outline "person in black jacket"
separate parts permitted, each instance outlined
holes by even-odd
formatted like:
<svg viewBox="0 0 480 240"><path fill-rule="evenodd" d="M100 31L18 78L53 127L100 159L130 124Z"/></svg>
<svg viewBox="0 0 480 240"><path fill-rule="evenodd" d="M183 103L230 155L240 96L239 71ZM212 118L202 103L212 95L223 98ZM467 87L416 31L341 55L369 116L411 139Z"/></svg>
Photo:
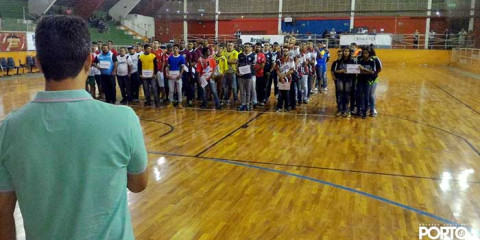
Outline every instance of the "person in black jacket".
<svg viewBox="0 0 480 240"><path fill-rule="evenodd" d="M351 114L349 106L350 104L350 95L352 90L352 86L355 75L347 72L347 64L356 64L356 62L353 58L354 50L349 48L344 48L342 53L343 57L342 58L337 65L335 71L338 75L337 79L337 83L339 88L340 98L340 111L342 116L350 118Z"/></svg>
<svg viewBox="0 0 480 240"><path fill-rule="evenodd" d="M359 113L365 120L367 113L371 87L371 83L375 80L376 70L376 65L374 60L371 56L371 48L368 47L362 50L362 54L357 61L360 66L359 67L361 72L358 76L358 81L357 86L358 88L357 101L359 108Z"/></svg>
<svg viewBox="0 0 480 240"><path fill-rule="evenodd" d="M342 50L340 48L337 52L337 59L332 63L331 70L332 79L334 80L335 86L335 95L337 107L337 111L336 116L340 116L341 115L340 106L340 93L338 84L338 79L339 74L335 72L343 56Z"/></svg>

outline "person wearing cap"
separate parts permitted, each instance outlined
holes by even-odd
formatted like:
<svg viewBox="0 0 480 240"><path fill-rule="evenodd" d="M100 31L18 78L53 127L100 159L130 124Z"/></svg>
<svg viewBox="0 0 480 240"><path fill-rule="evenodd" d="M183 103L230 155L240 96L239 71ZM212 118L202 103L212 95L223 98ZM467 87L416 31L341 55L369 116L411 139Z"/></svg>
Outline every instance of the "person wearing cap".
<svg viewBox="0 0 480 240"><path fill-rule="evenodd" d="M135 51L135 47L133 46L129 46L128 49L129 54L129 58L131 59L132 64L130 80L131 82L131 90L132 102L139 102L139 91L141 83L138 71L138 63L140 54Z"/></svg>

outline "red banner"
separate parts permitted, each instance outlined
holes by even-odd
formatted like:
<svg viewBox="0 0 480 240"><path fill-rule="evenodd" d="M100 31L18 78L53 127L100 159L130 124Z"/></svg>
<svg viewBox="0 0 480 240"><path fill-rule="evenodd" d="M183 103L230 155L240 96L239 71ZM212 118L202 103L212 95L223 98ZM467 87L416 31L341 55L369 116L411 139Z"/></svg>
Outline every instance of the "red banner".
<svg viewBox="0 0 480 240"><path fill-rule="evenodd" d="M26 33L12 32L0 32L0 52L8 52L23 51L27 51Z"/></svg>

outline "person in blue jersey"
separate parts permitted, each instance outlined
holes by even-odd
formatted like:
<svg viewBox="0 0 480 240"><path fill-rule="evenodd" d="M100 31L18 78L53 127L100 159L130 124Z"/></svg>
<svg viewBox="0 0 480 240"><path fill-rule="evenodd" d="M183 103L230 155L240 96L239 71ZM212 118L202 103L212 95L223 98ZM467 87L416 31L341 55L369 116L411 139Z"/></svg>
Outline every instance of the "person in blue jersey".
<svg viewBox="0 0 480 240"><path fill-rule="evenodd" d="M95 60L95 65L101 72L101 80L103 89L105 94L105 98L107 103L116 104L116 85L115 78L118 65L117 56L112 53L109 49L108 45L104 44L102 47L102 53L98 54Z"/></svg>
<svg viewBox="0 0 480 240"><path fill-rule="evenodd" d="M317 56L316 60L317 60L316 66L317 80L317 88L319 88L319 91L326 92L328 83L327 78L326 71L327 73L327 63L330 57L330 56L329 52L324 43L319 43L318 46L317 52Z"/></svg>
<svg viewBox="0 0 480 240"><path fill-rule="evenodd" d="M173 54L168 57L167 74L168 81L169 87L169 99L173 106L175 89L178 96L178 108L181 109L183 108L182 103L182 77L186 64L184 56L179 53L179 45L175 44L173 47Z"/></svg>

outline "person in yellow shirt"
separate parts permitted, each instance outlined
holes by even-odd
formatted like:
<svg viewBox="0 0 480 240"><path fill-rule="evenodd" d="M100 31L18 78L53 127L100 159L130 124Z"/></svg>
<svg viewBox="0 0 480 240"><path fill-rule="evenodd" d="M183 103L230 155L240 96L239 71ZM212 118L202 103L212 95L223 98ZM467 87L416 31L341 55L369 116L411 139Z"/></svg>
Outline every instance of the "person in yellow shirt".
<svg viewBox="0 0 480 240"><path fill-rule="evenodd" d="M238 101L237 86L237 81L236 76L238 57L239 53L234 48L234 44L232 43L228 43L226 51L224 52L224 56L227 61L227 65L228 65L224 74L224 82L223 87L224 85L223 93L224 91L224 98L222 98L226 101L227 105L230 104L230 98L233 92L234 101Z"/></svg>
<svg viewBox="0 0 480 240"><path fill-rule="evenodd" d="M213 74L213 78L217 85L218 93L218 95L220 99L224 99L224 86L223 81L225 74L228 69L228 65L226 57L222 54L224 54L225 47L222 45L216 45L215 47L215 51L214 58L216 62L216 67Z"/></svg>

